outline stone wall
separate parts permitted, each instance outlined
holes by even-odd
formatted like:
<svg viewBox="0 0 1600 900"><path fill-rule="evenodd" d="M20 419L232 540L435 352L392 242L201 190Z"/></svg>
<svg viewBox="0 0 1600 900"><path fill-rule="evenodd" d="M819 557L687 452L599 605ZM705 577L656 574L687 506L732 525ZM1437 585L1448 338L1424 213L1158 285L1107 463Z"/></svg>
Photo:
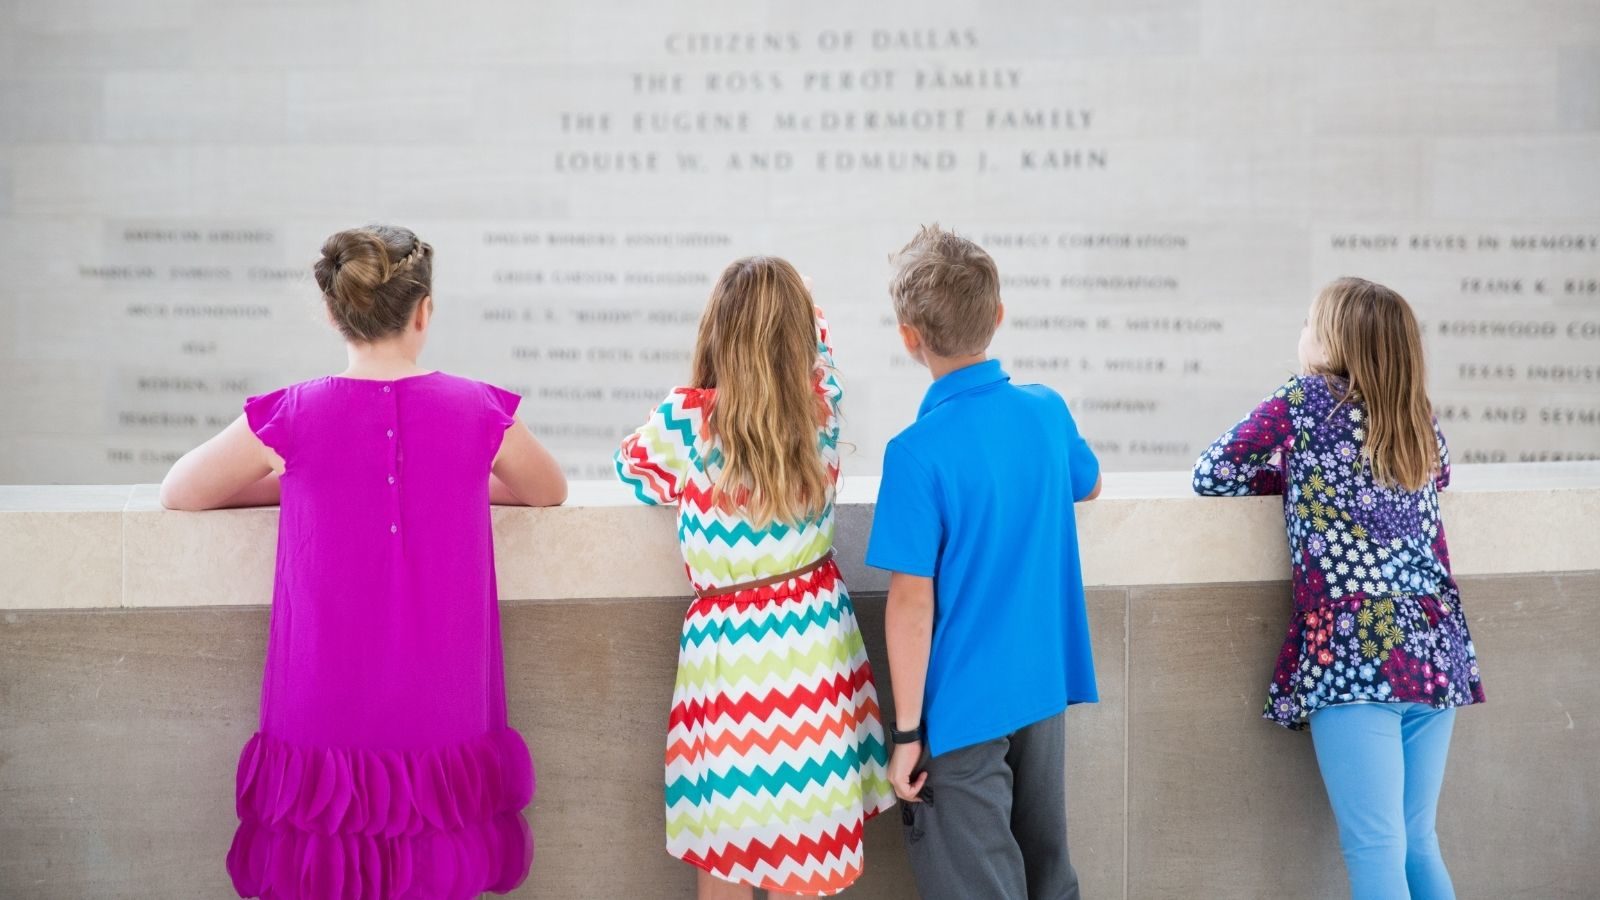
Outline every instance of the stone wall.
<svg viewBox="0 0 1600 900"><path fill-rule="evenodd" d="M436 246L438 319L425 364L493 380L526 395L524 415L577 478L608 478L610 450L685 373L697 314L720 267L744 253L783 254L812 276L833 324L848 402L846 471L876 473L884 441L912 418L927 378L897 350L886 298L887 256L922 223L941 221L990 247L1001 267L1009 316L994 350L1018 378L1059 387L1110 470L1178 469L1295 368L1295 337L1313 290L1337 275L1358 274L1390 282L1415 304L1426 331L1433 392L1459 462L1597 458L1600 448L1600 6L1589 0L1346 0L1290 5L1221 0L816 3L547 0L257 2L0 0L0 483L156 481L175 457L237 415L242 397L344 366L339 340L324 326L308 268L327 233L377 219L412 225Z"/></svg>
<svg viewBox="0 0 1600 900"><path fill-rule="evenodd" d="M234 825L232 782L237 752L253 730L268 611L258 608L6 612L0 630L0 896L48 900L232 897L223 863ZM1089 600L1102 702L1069 712L1069 805L1071 844L1088 898L1334 899L1348 896L1332 821L1307 735L1288 733L1258 718L1288 607L1286 583L1093 589ZM1439 816L1442 846L1462 900L1575 900L1593 896L1600 860L1591 852L1600 838L1600 720L1582 703L1599 681L1600 573L1466 578L1463 595L1484 668L1489 703L1460 713ZM516 898L693 897L693 872L663 851L661 752L683 600L513 602L503 612L511 719L528 736L541 782L530 815L538 848L532 876ZM849 897L914 898L895 810L869 827L866 876ZM857 602L882 689L887 692L881 595L865 594Z"/></svg>
<svg viewBox="0 0 1600 900"><path fill-rule="evenodd" d="M237 752L254 729L269 610L274 509L179 514L154 507L152 487L0 488L0 898L219 898L231 896L222 863L235 825L232 786ZM1101 702L1069 712L1070 842L1090 898L1335 899L1346 895L1333 825L1306 734L1290 734L1258 718L1290 605L1277 499L1196 499L1181 473L1108 476L1104 497L1078 507ZM664 853L661 759L685 591L668 513L632 505L616 485L578 484L566 509L495 509L510 718L529 737L541 784L530 815L539 849L532 879L515 896L569 899L692 896L693 872ZM1542 466L1461 466L1441 500L1490 702L1460 714L1440 811L1440 836L1463 900L1590 898L1600 875L1599 720L1583 704L1600 682L1600 531L1600 463ZM892 705L882 633L884 577L860 566L874 482L848 478L840 495L838 545L887 705ZM913 897L894 812L869 826L867 876L851 897Z"/></svg>

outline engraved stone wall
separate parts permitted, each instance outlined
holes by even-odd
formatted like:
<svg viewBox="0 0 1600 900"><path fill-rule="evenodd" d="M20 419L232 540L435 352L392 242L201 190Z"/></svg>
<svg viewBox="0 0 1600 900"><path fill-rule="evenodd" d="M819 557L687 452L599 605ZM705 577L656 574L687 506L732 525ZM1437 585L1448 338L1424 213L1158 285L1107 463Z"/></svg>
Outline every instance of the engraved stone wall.
<svg viewBox="0 0 1600 900"><path fill-rule="evenodd" d="M847 472L876 473L883 443L912 418L927 378L898 351L885 289L888 253L933 220L980 240L1000 262L1009 317L994 347L1017 379L1049 382L1066 394L1109 469L1176 469L1293 370L1296 333L1315 288L1343 273L1387 281L1412 300L1426 328L1434 401L1460 461L1600 458L1600 7L1587 1L1271 4L1224 1L817 3L233 3L0 0L0 483L156 480L177 455L236 416L241 396L340 368L341 346L324 324L308 266L329 231L378 219L412 226L437 247L437 329L425 363L502 383L526 396L523 416L578 477L609 477L609 450L685 372L699 309L719 268L743 253L779 253L811 275L832 322L848 395Z"/></svg>

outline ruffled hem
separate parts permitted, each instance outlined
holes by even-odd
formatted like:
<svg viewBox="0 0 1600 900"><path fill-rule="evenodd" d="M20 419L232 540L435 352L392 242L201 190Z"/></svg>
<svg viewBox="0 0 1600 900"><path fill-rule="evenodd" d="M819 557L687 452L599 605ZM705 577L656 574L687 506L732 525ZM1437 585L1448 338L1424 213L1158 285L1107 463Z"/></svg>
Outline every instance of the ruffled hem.
<svg viewBox="0 0 1600 900"><path fill-rule="evenodd" d="M270 898L350 898L354 900L445 900L513 889L526 876L532 857L532 835L519 812L531 801L536 781L527 747L516 730L502 729L459 744L410 751L300 746L257 732L241 752L236 781L236 807L240 823L227 863L240 896Z"/></svg>
<svg viewBox="0 0 1600 900"><path fill-rule="evenodd" d="M236 891L242 897L258 897L264 900L470 900L484 892L507 893L523 882L530 868L533 852L532 833L520 812L509 812L459 830L393 837L352 834L323 835L296 830L291 827L269 828L249 821L240 824L226 863Z"/></svg>
<svg viewBox="0 0 1600 900"><path fill-rule="evenodd" d="M531 801L535 780L529 752L520 735L514 729L502 729L462 743L414 751L301 747L258 732L241 751L236 781L236 808L239 820L275 827L285 825L317 835L358 834L387 837L414 836L427 831L453 831L524 807Z"/></svg>
<svg viewBox="0 0 1600 900"><path fill-rule="evenodd" d="M1471 636L1457 600L1445 612L1437 598L1425 595L1395 595L1377 598L1355 595L1296 613L1281 647L1261 718L1293 731L1308 730L1311 716L1320 709L1348 703L1417 703L1437 709L1458 708L1485 702ZM1371 645L1365 652L1356 648L1360 641ZM1442 641L1454 649L1438 649Z"/></svg>

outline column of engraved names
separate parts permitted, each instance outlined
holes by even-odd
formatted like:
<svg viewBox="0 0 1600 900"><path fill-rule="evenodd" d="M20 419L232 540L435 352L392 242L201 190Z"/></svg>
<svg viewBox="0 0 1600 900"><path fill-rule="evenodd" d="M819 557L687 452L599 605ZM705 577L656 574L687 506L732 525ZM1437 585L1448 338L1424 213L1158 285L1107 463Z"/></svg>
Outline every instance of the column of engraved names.
<svg viewBox="0 0 1600 900"><path fill-rule="evenodd" d="M1248 392L1262 390L1277 375L1269 369L1232 360L1228 350L1244 337L1236 331L1239 320L1259 317L1226 303L1195 304L1189 299L1209 289L1194 260L1196 236L1186 228L1127 230L1078 228L1053 231L982 229L977 236L994 253L1002 271L1002 291L1008 311L998 346L1016 378L1050 384L1067 397L1087 438L1107 465L1122 469L1159 469L1189 466L1206 439L1235 415L1226 393L1199 390L1200 386L1239 385Z"/></svg>
<svg viewBox="0 0 1600 900"><path fill-rule="evenodd" d="M1600 458L1600 233L1591 228L1538 229L1475 227L1342 231L1325 235L1327 256L1354 271L1367 271L1399 288L1415 306L1430 357L1432 397L1438 417L1451 438L1455 458L1469 462L1546 461Z"/></svg>
<svg viewBox="0 0 1600 900"><path fill-rule="evenodd" d="M563 460L572 478L605 478L611 475L610 452L672 388L686 382L699 315L714 279L727 260L731 237L715 230L565 225L486 230L481 235L491 286L479 313L484 327L500 333L503 357L492 364L507 388L524 394L523 417L533 432Z"/></svg>
<svg viewBox="0 0 1600 900"><path fill-rule="evenodd" d="M103 300L115 323L104 346L84 346L85 363L96 366L104 377L108 418L102 433L106 478L145 481L159 476L183 452L238 417L242 397L276 387L285 364L305 356L297 338L314 335L316 323L283 319L284 306L301 302L310 282L306 267L284 264L279 231L268 226L113 221L106 224L105 252L99 261L78 263L75 276L84 289Z"/></svg>

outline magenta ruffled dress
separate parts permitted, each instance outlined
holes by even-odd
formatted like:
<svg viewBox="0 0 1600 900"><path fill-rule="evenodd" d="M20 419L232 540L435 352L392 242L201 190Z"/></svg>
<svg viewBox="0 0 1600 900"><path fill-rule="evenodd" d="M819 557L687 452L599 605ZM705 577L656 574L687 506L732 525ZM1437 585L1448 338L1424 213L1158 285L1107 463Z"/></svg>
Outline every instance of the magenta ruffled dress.
<svg viewBox="0 0 1600 900"><path fill-rule="evenodd" d="M487 483L491 464L520 398L499 388L440 372L393 381L322 378L251 398L244 408L251 429L285 460L273 605L262 691L260 727L240 755L236 787L239 826L226 862L239 895L270 900L456 900L512 890L526 877L532 859L532 837L521 811L533 797L534 777L529 752L519 733L508 727Z"/></svg>

